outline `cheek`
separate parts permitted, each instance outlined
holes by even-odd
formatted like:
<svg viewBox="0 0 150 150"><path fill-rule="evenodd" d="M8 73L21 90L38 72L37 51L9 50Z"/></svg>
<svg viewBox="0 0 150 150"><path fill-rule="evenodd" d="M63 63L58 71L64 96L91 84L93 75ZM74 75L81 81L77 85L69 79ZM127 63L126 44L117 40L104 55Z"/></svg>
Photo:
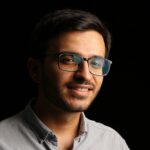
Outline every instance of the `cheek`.
<svg viewBox="0 0 150 150"><path fill-rule="evenodd" d="M65 71L60 71L55 75L57 76L55 76L58 84L61 88L64 87L65 87L65 86L68 82L72 81L72 75L71 74L73 73L63 72ZM63 90L62 88L61 90Z"/></svg>
<svg viewBox="0 0 150 150"><path fill-rule="evenodd" d="M103 82L103 77L96 77L95 81L97 90L98 92L101 87Z"/></svg>
<svg viewBox="0 0 150 150"><path fill-rule="evenodd" d="M50 62L49 62L45 63L45 65L43 71L43 77L44 75L46 79L52 82L56 82L59 80L59 76L60 72L59 74L60 71L58 67L57 63L51 63L51 66L50 64L49 66Z"/></svg>
<svg viewBox="0 0 150 150"><path fill-rule="evenodd" d="M59 90L63 90L63 88L67 82L69 82L71 79L71 73L65 72L56 67L54 70L54 68L50 68L46 71L46 75L47 77L46 78L54 85L52 86L58 89L59 87Z"/></svg>

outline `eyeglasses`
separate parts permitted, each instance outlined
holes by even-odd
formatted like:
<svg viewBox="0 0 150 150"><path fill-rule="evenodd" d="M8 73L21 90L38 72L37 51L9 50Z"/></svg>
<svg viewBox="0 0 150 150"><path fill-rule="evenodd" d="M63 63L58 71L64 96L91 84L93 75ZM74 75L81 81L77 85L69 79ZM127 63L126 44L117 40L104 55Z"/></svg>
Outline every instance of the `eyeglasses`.
<svg viewBox="0 0 150 150"><path fill-rule="evenodd" d="M56 54L54 55L58 56L58 65L61 70L70 72L74 72L78 71L81 64L82 63L85 61L89 62L88 63L89 70L91 74L98 76L106 76L109 72L109 71L112 63L113 62L105 58L98 56L94 56L89 58L85 58L75 53L63 52L61 53L52 53L47 55L51 55Z"/></svg>

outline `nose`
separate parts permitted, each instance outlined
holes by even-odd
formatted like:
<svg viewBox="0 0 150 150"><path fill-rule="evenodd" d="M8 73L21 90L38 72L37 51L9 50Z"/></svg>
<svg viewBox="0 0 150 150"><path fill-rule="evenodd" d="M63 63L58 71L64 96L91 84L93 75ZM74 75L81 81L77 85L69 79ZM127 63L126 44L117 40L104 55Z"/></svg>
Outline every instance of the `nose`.
<svg viewBox="0 0 150 150"><path fill-rule="evenodd" d="M83 61L78 67L79 67L77 72L75 72L76 77L81 78L86 81L90 81L92 77L92 75L89 70L88 62L87 61Z"/></svg>

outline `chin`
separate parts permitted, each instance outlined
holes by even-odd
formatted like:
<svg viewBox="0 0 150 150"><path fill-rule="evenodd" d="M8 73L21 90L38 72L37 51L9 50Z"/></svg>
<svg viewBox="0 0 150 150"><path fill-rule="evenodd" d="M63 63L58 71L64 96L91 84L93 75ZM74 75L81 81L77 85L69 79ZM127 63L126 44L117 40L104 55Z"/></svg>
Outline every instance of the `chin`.
<svg viewBox="0 0 150 150"><path fill-rule="evenodd" d="M83 112L87 110L89 108L90 104L86 105L88 104L82 104L84 103L80 104L76 104L72 105L68 104L65 104L63 108L67 111L70 112Z"/></svg>
<svg viewBox="0 0 150 150"><path fill-rule="evenodd" d="M71 95L64 97L62 95L61 99L55 99L54 103L55 103L56 106L65 111L70 112L83 112L87 110L93 101L93 99L92 101L93 97L85 96L87 97L83 96L71 96L73 95L69 96Z"/></svg>
<svg viewBox="0 0 150 150"><path fill-rule="evenodd" d="M65 111L70 112L83 112L87 110L87 108L80 107L76 108L73 108L69 107L65 109Z"/></svg>

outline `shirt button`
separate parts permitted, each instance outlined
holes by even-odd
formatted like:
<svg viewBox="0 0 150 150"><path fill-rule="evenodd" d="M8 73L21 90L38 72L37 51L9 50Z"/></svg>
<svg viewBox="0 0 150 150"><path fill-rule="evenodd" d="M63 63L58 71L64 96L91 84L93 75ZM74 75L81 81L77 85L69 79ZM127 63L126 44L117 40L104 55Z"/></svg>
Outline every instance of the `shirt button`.
<svg viewBox="0 0 150 150"><path fill-rule="evenodd" d="M78 140L78 142L79 144L81 140L81 136Z"/></svg>

